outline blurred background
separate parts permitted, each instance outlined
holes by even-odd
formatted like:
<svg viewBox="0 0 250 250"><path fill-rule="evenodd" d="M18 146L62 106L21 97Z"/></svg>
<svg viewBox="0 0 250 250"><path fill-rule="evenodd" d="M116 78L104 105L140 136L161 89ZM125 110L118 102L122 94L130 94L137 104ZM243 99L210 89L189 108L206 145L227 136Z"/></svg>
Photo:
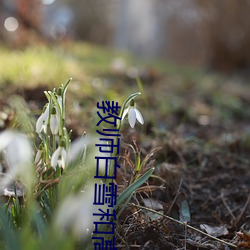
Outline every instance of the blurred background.
<svg viewBox="0 0 250 250"><path fill-rule="evenodd" d="M57 86L72 77L70 104L72 111L68 123L81 134L85 129L91 126L91 119L86 118L82 127L79 112L88 117L92 117L92 105L99 99L117 100L121 102L126 95L139 90L144 93L147 113L146 119L150 120L157 128L172 129L183 123L192 123L200 125L219 125L226 122L232 126L241 119L248 122L250 115L248 111L249 100L250 34L250 0L244 0L178 0L94 0L0 0L0 102L13 93L21 94L31 105L32 110L39 113L45 102L43 91ZM141 79L142 85L135 84L137 76ZM84 107L91 105L87 115ZM157 112L149 113L156 108Z"/></svg>
<svg viewBox="0 0 250 250"><path fill-rule="evenodd" d="M117 101L121 105L128 95L140 91L143 95L136 97L136 104L143 116L145 122L143 126L137 123L134 129L129 128L127 120L122 128L122 144L121 161L125 171L121 170L121 184L128 183L132 180L131 173L138 171L134 168L142 158L156 167L156 175L161 176L156 184L166 187L166 192L155 196L168 211L182 207L183 201L175 194L186 192L193 223L198 225L204 222L210 225L227 225L230 232L225 239L235 242L235 229L244 229L244 224L250 228L249 217L250 113L250 0L0 0L0 131L13 128L29 134L47 101L43 91L53 90L66 82L72 77L67 93L65 124L73 140L79 136L95 131L98 119L96 103L105 100ZM134 245L139 237L148 241L140 243L144 248L155 241L155 232L152 240L145 236L145 230L136 222L136 227L124 227L125 231L120 233L118 239L125 235ZM164 224L159 230L164 231L169 242L178 242L169 238L168 232L172 233L173 227ZM175 234L179 239L181 249L184 238L178 226ZM17 231L24 232L26 236L21 235L20 239L30 239L30 230L21 230ZM45 243L56 241L54 235L46 234L49 238ZM205 242L202 237L196 240L195 236L188 242ZM128 211L123 221L131 223ZM0 250L2 236L0 227ZM140 229L136 234L131 231ZM194 245L192 249L196 249L198 245ZM150 219L150 233L152 224Z"/></svg>
<svg viewBox="0 0 250 250"><path fill-rule="evenodd" d="M241 71L248 72L250 61L250 14L250 0L212 0L208 1L200 0L118 0L25 0L0 0L0 40L10 46L19 48L30 43L55 42L70 40L82 40L96 44L112 47L128 51L139 57L146 58L154 58L166 59L177 63L200 66L205 68L223 71Z"/></svg>

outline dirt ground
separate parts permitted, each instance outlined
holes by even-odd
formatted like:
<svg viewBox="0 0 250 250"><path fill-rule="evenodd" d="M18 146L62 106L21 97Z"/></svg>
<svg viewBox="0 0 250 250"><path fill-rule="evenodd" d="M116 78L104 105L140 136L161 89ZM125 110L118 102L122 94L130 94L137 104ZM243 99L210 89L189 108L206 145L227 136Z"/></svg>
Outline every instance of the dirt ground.
<svg viewBox="0 0 250 250"><path fill-rule="evenodd" d="M192 250L213 249L236 249L235 245L240 249L250 249L250 237L249 233L250 227L250 128L249 124L250 120L249 110L250 104L250 97L246 95L250 86L246 83L239 84L227 79L222 80L223 84L219 86L215 84L208 89L208 85L199 86L199 84L192 81L178 85L165 78L147 86L148 103L157 119L155 123L146 122L146 135L140 136L140 129L138 125L137 131L128 130L124 131L124 149L123 166L126 170L121 173L122 179L119 184L124 185L124 179L129 181L134 173L134 166L131 160L133 153L131 146L138 149L144 157L157 149L145 168L155 167L154 177L150 179L147 186L136 194L120 217L117 226L117 235L118 249L148 249L152 250L161 249L188 249ZM181 99L179 107L164 114L164 108L161 103L169 105L177 96ZM187 221L187 226L178 223L170 219L148 211L139 206L147 207L183 222ZM193 227L217 238L215 240L189 227ZM236 102L241 103L236 109Z"/></svg>
<svg viewBox="0 0 250 250"><path fill-rule="evenodd" d="M170 136L175 136L174 141L165 144L155 157L157 159L165 159L164 162L158 163L154 174L162 179L155 178L151 178L148 184L149 190L143 191L132 200L132 203L139 204L154 209L179 220L183 211L182 203L187 201L190 214L190 220L187 224L234 245L238 245L241 241L236 232L250 231L250 181L249 160L243 152L247 154L248 148L242 149L239 141L235 141L227 145L219 145L211 152L202 152L201 148L193 142L187 143L184 145L176 145L181 138L171 134ZM120 243L120 249L227 249L236 249L210 238L196 231L161 216L155 216L140 208L131 205L125 211L121 217L117 229L117 237ZM153 191L149 191L151 185ZM145 200L151 201L146 203Z"/></svg>
<svg viewBox="0 0 250 250"><path fill-rule="evenodd" d="M181 80L168 76L164 78L143 79L147 83L144 87L145 104L141 99L138 104L138 109L141 105L145 121L145 126L138 125L135 130L128 128L122 129L122 152L120 156L121 171L117 180L118 188L120 192L132 181L135 175L135 160L134 151L139 152L142 159L148 156L148 160L141 170L141 174L151 167L155 167L155 172L146 185L138 190L119 217L116 229L116 241L118 249L168 250L181 249L197 250L210 249L236 249L231 244L243 249L250 248L250 235L244 233L250 231L250 108L249 83L232 84L228 79L222 84L211 84L212 79L206 79L201 83L195 80ZM43 88L33 89L11 90L24 96L31 109L41 108L43 101ZM70 126L79 132L79 115L71 116ZM215 239L198 232L195 228L215 237ZM158 211L158 214L144 209L141 206ZM114 76L104 76L109 81L114 80ZM241 238L236 234L242 232ZM181 223L172 220L168 217L173 218ZM122 87L117 87L117 92Z"/></svg>

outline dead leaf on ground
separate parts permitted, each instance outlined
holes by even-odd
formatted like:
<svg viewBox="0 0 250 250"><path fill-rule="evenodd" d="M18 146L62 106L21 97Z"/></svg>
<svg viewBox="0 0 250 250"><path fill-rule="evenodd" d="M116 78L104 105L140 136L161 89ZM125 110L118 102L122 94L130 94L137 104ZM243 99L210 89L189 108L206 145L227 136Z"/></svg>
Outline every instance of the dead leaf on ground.
<svg viewBox="0 0 250 250"><path fill-rule="evenodd" d="M244 232L237 232L237 235L241 238L239 239L243 240L242 242L238 243L238 247L243 248L249 248L250 250L250 232L242 231Z"/></svg>
<svg viewBox="0 0 250 250"><path fill-rule="evenodd" d="M219 226L211 226L206 224L202 224L201 223L200 228L208 234L212 236L217 237L224 235L227 235L229 233L227 227L225 225Z"/></svg>

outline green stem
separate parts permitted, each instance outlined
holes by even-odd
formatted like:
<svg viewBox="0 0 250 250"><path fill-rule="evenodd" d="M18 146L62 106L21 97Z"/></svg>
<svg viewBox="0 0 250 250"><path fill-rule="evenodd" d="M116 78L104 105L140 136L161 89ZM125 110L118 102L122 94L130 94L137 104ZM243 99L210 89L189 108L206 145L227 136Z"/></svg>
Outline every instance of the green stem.
<svg viewBox="0 0 250 250"><path fill-rule="evenodd" d="M123 104L120 111L119 117L122 118L123 113L127 104L133 99L142 93L138 92L135 92L137 93L132 94L128 97L127 97L123 103ZM114 161L111 161L109 170L109 174L110 176L113 172L114 174ZM122 120L120 119L117 126L117 130L116 135L118 135L119 134L122 122ZM112 157L116 157L117 155L117 148L114 148L112 155ZM115 136L115 141L114 145L117 145L118 141L118 136Z"/></svg>
<svg viewBox="0 0 250 250"><path fill-rule="evenodd" d="M53 151L53 153L56 149L56 136L54 135L52 135L52 143L53 147L52 145Z"/></svg>
<svg viewBox="0 0 250 250"><path fill-rule="evenodd" d="M64 124L65 122L65 107L66 97L65 99L67 89L70 82L71 82L72 78L70 78L67 83L63 86L62 93L62 125L64 128L65 124Z"/></svg>

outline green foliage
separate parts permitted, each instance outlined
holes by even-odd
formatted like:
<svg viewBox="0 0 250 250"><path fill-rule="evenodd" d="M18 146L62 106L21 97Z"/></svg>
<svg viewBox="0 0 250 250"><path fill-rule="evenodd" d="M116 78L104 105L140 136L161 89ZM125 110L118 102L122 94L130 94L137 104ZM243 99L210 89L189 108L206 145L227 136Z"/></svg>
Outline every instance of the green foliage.
<svg viewBox="0 0 250 250"><path fill-rule="evenodd" d="M67 62L61 60L61 54L42 46L39 47L29 47L23 51L19 51L11 50L4 48L0 48L1 57L2 59L0 63L0 82L4 82L22 84L22 85L33 84L38 82L42 83L55 82L57 78L57 80L62 81L67 75Z"/></svg>
<svg viewBox="0 0 250 250"><path fill-rule="evenodd" d="M119 207L126 199L131 198L131 196L139 187L145 183L152 174L154 172L154 168L151 168L143 175L139 178L133 183L126 188L119 196L117 199L117 203L115 207L115 209Z"/></svg>
<svg viewBox="0 0 250 250"><path fill-rule="evenodd" d="M21 146L28 151L32 149L22 144L23 140L28 143L29 139L35 147L35 156L30 162L20 156L19 161L8 168L13 169L22 167L23 171L8 172L14 183L7 181L8 185L14 185L15 197L10 197L8 202L1 205L0 212L0 243L1 249L13 250L54 249L72 250L83 249L90 249L92 245L90 239L93 225L92 216L95 209L93 205L93 192L94 162L96 151L93 146L97 140L93 137L84 135L75 141L71 142L71 132L65 127L66 113L66 92L70 83L70 79L65 85L61 85L59 88L44 92L47 100L41 115L38 119L34 130L34 124L30 119L30 114L27 107L21 98L14 96L11 105L18 113L10 126L30 137L25 137L11 131L4 132L0 135L7 140L7 144L0 145L0 149L15 147L17 153ZM120 208L120 214L125 206L133 194L150 177L155 168L152 168L142 175L142 167L145 161L141 162L138 154L135 181L119 195L117 205L114 209ZM126 106L141 93L131 94L124 102L119 115L122 117ZM17 196L16 187L22 188L23 196ZM120 133L122 120L118 125L118 133ZM117 152L113 152L113 157L117 156ZM25 166L20 166L23 161ZM26 168L32 164L32 168Z"/></svg>

